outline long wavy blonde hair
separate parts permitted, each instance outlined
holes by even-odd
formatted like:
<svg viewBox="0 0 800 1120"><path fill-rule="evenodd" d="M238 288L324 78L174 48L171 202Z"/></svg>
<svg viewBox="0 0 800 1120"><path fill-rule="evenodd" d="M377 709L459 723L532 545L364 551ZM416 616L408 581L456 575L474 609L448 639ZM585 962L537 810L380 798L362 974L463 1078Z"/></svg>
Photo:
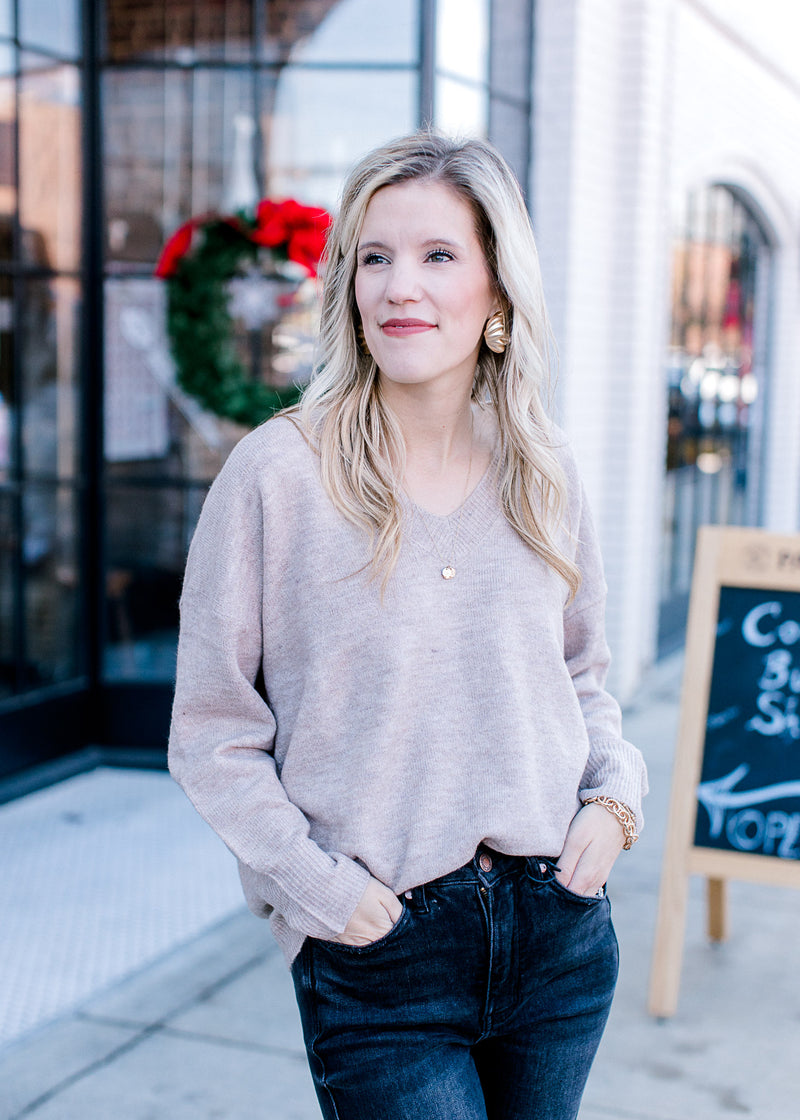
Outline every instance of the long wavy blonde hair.
<svg viewBox="0 0 800 1120"><path fill-rule="evenodd" d="M427 130L394 141L368 154L355 166L344 185L340 209L328 239L317 368L295 413L320 456L322 481L335 506L348 519L372 533L372 572L386 587L400 552L403 520L401 490L406 451L398 421L382 398L375 360L359 347L357 333L360 322L354 291L358 241L369 201L380 188L414 179L446 184L470 205L494 285L507 309L511 341L501 356L481 345L473 387L473 399L495 409L501 438L498 484L504 514L523 541L566 581L572 596L580 586L580 572L555 543L565 504L565 479L557 458L542 398L549 384L552 342L533 232L517 181L503 158L490 144L476 139L457 142Z"/></svg>

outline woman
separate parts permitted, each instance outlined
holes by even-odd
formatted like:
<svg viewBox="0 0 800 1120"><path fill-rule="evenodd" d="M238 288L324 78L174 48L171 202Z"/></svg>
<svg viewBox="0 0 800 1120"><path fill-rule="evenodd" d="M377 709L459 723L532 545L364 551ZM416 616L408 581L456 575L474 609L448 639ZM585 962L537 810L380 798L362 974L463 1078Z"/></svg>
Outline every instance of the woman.
<svg viewBox="0 0 800 1120"><path fill-rule="evenodd" d="M569 450L540 403L548 369L548 328L533 236L518 186L502 158L485 142L457 143L426 133L393 142L365 157L350 175L329 242L318 371L298 409L272 420L240 442L211 489L194 538L187 567L170 756L173 774L237 857L249 906L270 921L291 966L315 1085L324 1116L341 1120L573 1118L607 1016L617 973L617 948L603 887L616 857L635 838L645 780L641 755L621 738L618 706L603 689L608 657L603 631L604 585L596 538Z"/></svg>

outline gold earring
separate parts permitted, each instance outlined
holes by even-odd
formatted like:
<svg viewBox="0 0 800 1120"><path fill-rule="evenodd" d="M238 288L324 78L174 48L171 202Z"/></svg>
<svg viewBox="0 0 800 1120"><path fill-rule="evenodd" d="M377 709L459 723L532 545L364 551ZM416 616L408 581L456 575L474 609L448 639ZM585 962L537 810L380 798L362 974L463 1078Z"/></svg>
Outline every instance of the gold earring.
<svg viewBox="0 0 800 1120"><path fill-rule="evenodd" d="M359 346L362 351L366 356L371 357L371 353L367 344L363 327L363 323L359 322L356 333L357 335Z"/></svg>
<svg viewBox="0 0 800 1120"><path fill-rule="evenodd" d="M505 312L501 309L491 315L487 321L484 332L484 339L487 346L493 353L503 354L510 340L507 327Z"/></svg>

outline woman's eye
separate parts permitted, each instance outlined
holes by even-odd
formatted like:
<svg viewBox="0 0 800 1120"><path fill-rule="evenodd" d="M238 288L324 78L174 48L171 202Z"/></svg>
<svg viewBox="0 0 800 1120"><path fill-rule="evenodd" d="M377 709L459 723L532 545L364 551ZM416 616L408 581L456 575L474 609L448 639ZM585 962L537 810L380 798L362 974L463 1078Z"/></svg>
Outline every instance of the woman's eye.
<svg viewBox="0 0 800 1120"><path fill-rule="evenodd" d="M368 252L361 257L361 265L370 265L382 263L385 263L387 258L381 254L374 252Z"/></svg>
<svg viewBox="0 0 800 1120"><path fill-rule="evenodd" d="M433 251L429 255L427 259L435 262L442 261L453 260L454 258L453 254L444 249L438 249Z"/></svg>

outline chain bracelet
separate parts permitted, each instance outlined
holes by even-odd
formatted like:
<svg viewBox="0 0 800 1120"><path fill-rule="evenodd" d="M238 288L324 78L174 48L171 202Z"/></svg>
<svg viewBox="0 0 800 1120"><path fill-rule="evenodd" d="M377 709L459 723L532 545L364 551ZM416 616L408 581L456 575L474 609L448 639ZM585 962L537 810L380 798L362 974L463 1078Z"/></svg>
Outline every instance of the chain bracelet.
<svg viewBox="0 0 800 1120"><path fill-rule="evenodd" d="M625 839L622 850L630 850L632 846L639 838L636 829L636 819L634 814L628 806L618 800L602 795L596 795L586 798L583 802L584 806L595 802L600 805L615 816L623 828Z"/></svg>

